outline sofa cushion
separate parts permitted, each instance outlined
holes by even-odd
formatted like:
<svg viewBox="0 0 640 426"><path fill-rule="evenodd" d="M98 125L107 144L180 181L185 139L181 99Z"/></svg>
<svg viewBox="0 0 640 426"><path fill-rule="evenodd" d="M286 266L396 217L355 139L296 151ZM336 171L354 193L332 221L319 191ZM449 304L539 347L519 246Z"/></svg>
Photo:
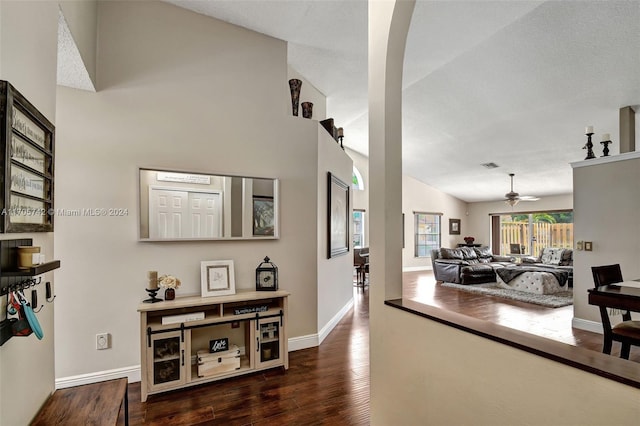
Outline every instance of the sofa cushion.
<svg viewBox="0 0 640 426"><path fill-rule="evenodd" d="M458 249L463 252L464 260L470 261L468 262L470 263L477 263L478 257L474 249L470 247L462 247Z"/></svg>
<svg viewBox="0 0 640 426"><path fill-rule="evenodd" d="M477 256L480 260L481 263L487 263L491 261L493 255L490 248L488 246L485 246L481 247L474 247L473 249L477 255Z"/></svg>
<svg viewBox="0 0 640 426"><path fill-rule="evenodd" d="M441 248L440 251L440 257L443 259L449 259L464 260L464 256L463 252L459 249L445 248Z"/></svg>
<svg viewBox="0 0 640 426"><path fill-rule="evenodd" d="M564 250L561 257L560 265L563 266L573 266L573 260L572 256L573 254L573 250L571 249L564 249Z"/></svg>
<svg viewBox="0 0 640 426"><path fill-rule="evenodd" d="M466 273L476 273L480 272L487 273L492 273L493 269L491 265L487 264L479 263L475 264L469 265L468 266L464 266L461 268L461 272Z"/></svg>
<svg viewBox="0 0 640 426"><path fill-rule="evenodd" d="M562 259L562 254L563 256L564 249L560 248L544 248L541 257L541 262L544 264L555 265L559 265Z"/></svg>

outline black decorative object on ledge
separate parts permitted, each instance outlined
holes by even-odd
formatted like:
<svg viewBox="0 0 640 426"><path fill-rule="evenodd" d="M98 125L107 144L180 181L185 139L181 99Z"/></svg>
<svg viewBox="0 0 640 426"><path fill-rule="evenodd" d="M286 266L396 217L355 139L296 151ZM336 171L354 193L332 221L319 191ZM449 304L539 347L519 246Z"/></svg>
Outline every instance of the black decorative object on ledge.
<svg viewBox="0 0 640 426"><path fill-rule="evenodd" d="M164 299L158 298L156 296L159 290L158 288L154 289L145 289L146 292L149 293L150 298L148 299L143 300L144 303L154 303L162 301Z"/></svg>
<svg viewBox="0 0 640 426"><path fill-rule="evenodd" d="M267 255L256 269L256 291L276 291L278 288L278 269L276 265L271 262L269 257Z"/></svg>
<svg viewBox="0 0 640 426"><path fill-rule="evenodd" d="M586 135L588 139L587 142L583 148L588 150L587 152L587 156L584 160L596 158L592 149L593 149L592 137L593 133L593 126L587 126L585 132Z"/></svg>
<svg viewBox="0 0 640 426"><path fill-rule="evenodd" d="M609 150L608 145L613 142L610 139L610 134L606 133L602 135L602 139L603 139L600 143L604 146L603 151L603 157L609 156Z"/></svg>
<svg viewBox="0 0 640 426"><path fill-rule="evenodd" d="M301 104L302 108L302 112L303 118L311 119L312 118L313 104L312 102L302 102Z"/></svg>
<svg viewBox="0 0 640 426"><path fill-rule="evenodd" d="M302 81L298 79L289 79L289 83L291 95L292 107L292 112L294 116L298 116L299 102L299 98L301 89Z"/></svg>
<svg viewBox="0 0 640 426"><path fill-rule="evenodd" d="M337 129L337 137L340 143L340 147L344 150L343 141L344 135L344 131L342 127L341 127Z"/></svg>

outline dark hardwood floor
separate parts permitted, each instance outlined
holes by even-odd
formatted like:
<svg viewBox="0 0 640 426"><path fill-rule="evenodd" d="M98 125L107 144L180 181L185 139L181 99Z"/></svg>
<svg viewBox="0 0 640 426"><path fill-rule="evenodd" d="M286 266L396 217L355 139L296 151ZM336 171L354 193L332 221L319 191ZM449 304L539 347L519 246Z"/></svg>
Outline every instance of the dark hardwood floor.
<svg viewBox="0 0 640 426"><path fill-rule="evenodd" d="M179 391L150 396L145 404L140 402L140 383L129 384L130 424L174 425L364 425L369 424L369 368L368 289L354 288L355 305L319 347L290 352L290 368L284 373L281 368ZM462 292L437 285L430 271L404 273L403 296L428 304L455 311L570 344L600 351L602 343L601 335L571 328L572 307L547 308L531 304ZM631 348L631 360L640 362L640 348ZM619 356L619 344L614 344L612 356Z"/></svg>

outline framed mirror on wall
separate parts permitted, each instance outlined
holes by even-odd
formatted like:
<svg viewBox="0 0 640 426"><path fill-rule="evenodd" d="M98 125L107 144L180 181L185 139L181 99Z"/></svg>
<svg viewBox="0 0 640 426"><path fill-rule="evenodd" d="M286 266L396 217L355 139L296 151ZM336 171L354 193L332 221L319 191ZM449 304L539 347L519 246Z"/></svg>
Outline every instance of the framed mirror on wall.
<svg viewBox="0 0 640 426"><path fill-rule="evenodd" d="M198 173L170 170L139 168L139 240L144 241L215 240L238 240L275 239L279 238L279 224L278 199L279 183L278 179Z"/></svg>

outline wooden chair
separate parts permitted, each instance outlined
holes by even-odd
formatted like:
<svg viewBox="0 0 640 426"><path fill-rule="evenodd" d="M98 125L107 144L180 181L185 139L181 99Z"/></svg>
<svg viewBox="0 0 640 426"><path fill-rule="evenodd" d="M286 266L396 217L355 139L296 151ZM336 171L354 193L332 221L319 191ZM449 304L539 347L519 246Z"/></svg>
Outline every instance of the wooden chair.
<svg viewBox="0 0 640 426"><path fill-rule="evenodd" d="M629 359L631 345L640 346L640 321L635 321L631 320L631 313L628 311L622 313L623 321L612 327L606 307L600 306L599 308L603 327L604 335L603 353L610 354L613 341L617 341L621 343L621 347L620 358ZM620 264L614 264L612 265L597 266L591 268L595 287L617 283L623 281Z"/></svg>

